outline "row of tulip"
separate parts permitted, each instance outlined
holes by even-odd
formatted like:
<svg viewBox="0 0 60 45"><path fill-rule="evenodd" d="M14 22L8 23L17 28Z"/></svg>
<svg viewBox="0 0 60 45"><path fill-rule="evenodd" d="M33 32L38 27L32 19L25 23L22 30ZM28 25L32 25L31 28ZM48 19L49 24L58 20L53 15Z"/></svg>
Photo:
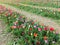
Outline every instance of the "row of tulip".
<svg viewBox="0 0 60 45"><path fill-rule="evenodd" d="M32 13L46 17L54 19L60 19L60 12L52 10L46 9L47 8L43 9L41 7L41 9L28 6L26 6L18 4L7 4L13 6L20 9L21 10L22 10Z"/></svg>
<svg viewBox="0 0 60 45"><path fill-rule="evenodd" d="M25 45L56 45L54 44L59 43L59 38L60 38L58 33L57 33L53 27L51 27L43 25L38 25L40 24L35 21L31 20L26 20L28 19L24 16L18 13L14 12L10 9L5 9L7 8L1 5L0 6L0 15L1 17L5 22L7 26L7 29L9 27L8 31L9 29L10 33L11 31L12 33L15 37L16 38L18 38L17 42L14 44Z"/></svg>

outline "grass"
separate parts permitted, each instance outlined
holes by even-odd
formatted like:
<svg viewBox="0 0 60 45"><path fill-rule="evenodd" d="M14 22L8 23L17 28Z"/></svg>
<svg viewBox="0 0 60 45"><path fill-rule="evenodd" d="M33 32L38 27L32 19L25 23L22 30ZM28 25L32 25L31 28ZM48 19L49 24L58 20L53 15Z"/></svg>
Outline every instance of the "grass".
<svg viewBox="0 0 60 45"><path fill-rule="evenodd" d="M41 3L33 2L19 2L21 3L31 5L36 6L40 6L41 8L41 6L45 7L49 7L60 8L60 4L58 7L58 4L54 4L53 0L52 2L45 3L39 2Z"/></svg>
<svg viewBox="0 0 60 45"><path fill-rule="evenodd" d="M7 4L13 6L20 9L31 13L35 13L35 14L39 15L50 18L55 19L59 19L60 21L60 12L56 11L53 11L45 9L40 9L27 6L20 5L12 4Z"/></svg>

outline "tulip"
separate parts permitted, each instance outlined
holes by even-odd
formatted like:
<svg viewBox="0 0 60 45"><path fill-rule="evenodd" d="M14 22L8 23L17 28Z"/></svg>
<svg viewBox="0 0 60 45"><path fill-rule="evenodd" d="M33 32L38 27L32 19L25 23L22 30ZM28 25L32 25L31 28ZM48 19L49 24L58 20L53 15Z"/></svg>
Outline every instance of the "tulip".
<svg viewBox="0 0 60 45"><path fill-rule="evenodd" d="M52 27L50 27L50 31L54 31L54 28Z"/></svg>
<svg viewBox="0 0 60 45"><path fill-rule="evenodd" d="M49 38L46 36L44 36L44 40L47 40Z"/></svg>
<svg viewBox="0 0 60 45"><path fill-rule="evenodd" d="M32 28L29 28L29 30L32 30Z"/></svg>
<svg viewBox="0 0 60 45"><path fill-rule="evenodd" d="M21 28L21 26L17 26L17 28Z"/></svg>
<svg viewBox="0 0 60 45"><path fill-rule="evenodd" d="M38 31L41 31L42 29L43 28L38 28Z"/></svg>
<svg viewBox="0 0 60 45"><path fill-rule="evenodd" d="M29 25L29 29L31 26L32 25Z"/></svg>
<svg viewBox="0 0 60 45"><path fill-rule="evenodd" d="M36 45L40 45L40 42L38 41L37 40Z"/></svg>
<svg viewBox="0 0 60 45"><path fill-rule="evenodd" d="M33 35L32 32L31 35Z"/></svg>
<svg viewBox="0 0 60 45"><path fill-rule="evenodd" d="M14 25L18 24L18 21L17 21L13 23L16 24Z"/></svg>
<svg viewBox="0 0 60 45"><path fill-rule="evenodd" d="M44 30L48 30L48 28L46 27L44 27Z"/></svg>
<svg viewBox="0 0 60 45"><path fill-rule="evenodd" d="M25 26L22 26L22 28L25 28Z"/></svg>
<svg viewBox="0 0 60 45"><path fill-rule="evenodd" d="M46 44L47 42L48 44L48 40L44 40Z"/></svg>
<svg viewBox="0 0 60 45"><path fill-rule="evenodd" d="M55 42L56 41L52 41L53 45Z"/></svg>
<svg viewBox="0 0 60 45"><path fill-rule="evenodd" d="M35 29L37 26L34 26Z"/></svg>
<svg viewBox="0 0 60 45"><path fill-rule="evenodd" d="M11 29L16 29L18 27L14 26L11 26Z"/></svg>
<svg viewBox="0 0 60 45"><path fill-rule="evenodd" d="M37 37L37 33L34 33L34 37Z"/></svg>

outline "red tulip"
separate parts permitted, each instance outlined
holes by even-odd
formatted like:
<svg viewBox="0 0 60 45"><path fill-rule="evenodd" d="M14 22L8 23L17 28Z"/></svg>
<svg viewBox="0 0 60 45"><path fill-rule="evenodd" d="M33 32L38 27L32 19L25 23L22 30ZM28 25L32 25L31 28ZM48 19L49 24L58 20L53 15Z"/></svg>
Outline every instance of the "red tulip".
<svg viewBox="0 0 60 45"><path fill-rule="evenodd" d="M44 27L44 30L48 30L48 28L46 27Z"/></svg>
<svg viewBox="0 0 60 45"><path fill-rule="evenodd" d="M37 40L36 45L40 45L40 42L38 41Z"/></svg>
<svg viewBox="0 0 60 45"><path fill-rule="evenodd" d="M23 28L21 26L17 26L17 28Z"/></svg>
<svg viewBox="0 0 60 45"><path fill-rule="evenodd" d="M50 27L50 31L54 31L54 28L52 27Z"/></svg>
<svg viewBox="0 0 60 45"><path fill-rule="evenodd" d="M29 28L29 30L32 30L32 28Z"/></svg>

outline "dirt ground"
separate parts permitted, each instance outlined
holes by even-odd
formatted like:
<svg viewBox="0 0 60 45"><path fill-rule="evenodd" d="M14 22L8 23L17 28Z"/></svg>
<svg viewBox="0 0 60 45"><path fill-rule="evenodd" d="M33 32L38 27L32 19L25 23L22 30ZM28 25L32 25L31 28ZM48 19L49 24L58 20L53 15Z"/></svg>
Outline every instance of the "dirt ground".
<svg viewBox="0 0 60 45"><path fill-rule="evenodd" d="M0 20L0 45L8 45L6 44L10 42L9 41L13 38L11 38L11 34L6 32L5 28L6 30L6 25L4 24L2 20Z"/></svg>

